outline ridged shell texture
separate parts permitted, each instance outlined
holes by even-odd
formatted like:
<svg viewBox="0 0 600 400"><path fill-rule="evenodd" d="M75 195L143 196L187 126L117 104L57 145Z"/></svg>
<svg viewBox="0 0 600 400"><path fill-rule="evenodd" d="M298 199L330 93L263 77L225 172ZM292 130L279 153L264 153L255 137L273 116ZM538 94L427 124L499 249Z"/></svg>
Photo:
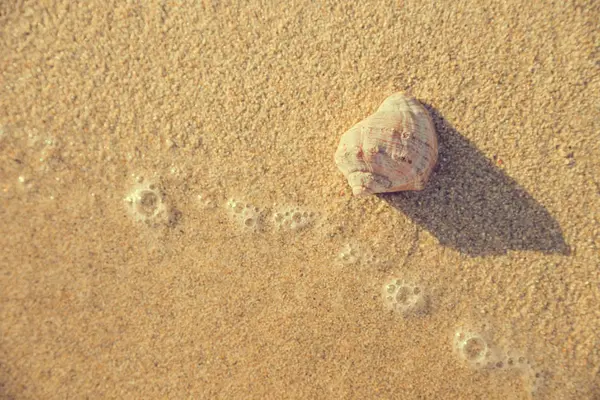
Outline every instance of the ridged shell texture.
<svg viewBox="0 0 600 400"><path fill-rule="evenodd" d="M374 113L348 130L342 137L335 155L335 162L346 178L356 196L387 192L392 192L423 189L437 161L438 153L438 144L434 125L428 111L415 99L399 92L388 97Z"/></svg>

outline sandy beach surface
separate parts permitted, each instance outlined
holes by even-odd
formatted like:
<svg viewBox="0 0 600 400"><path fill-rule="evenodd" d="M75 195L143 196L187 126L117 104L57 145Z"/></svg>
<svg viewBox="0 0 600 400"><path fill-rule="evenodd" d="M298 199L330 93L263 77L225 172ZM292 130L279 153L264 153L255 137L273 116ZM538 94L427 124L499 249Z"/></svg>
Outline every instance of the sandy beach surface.
<svg viewBox="0 0 600 400"><path fill-rule="evenodd" d="M4 0L0 4L0 393L1 399L600 399L600 3L596 1L262 1ZM440 142L439 163L424 191L355 198L332 159L342 133L370 114L393 92L410 93L430 110Z"/></svg>

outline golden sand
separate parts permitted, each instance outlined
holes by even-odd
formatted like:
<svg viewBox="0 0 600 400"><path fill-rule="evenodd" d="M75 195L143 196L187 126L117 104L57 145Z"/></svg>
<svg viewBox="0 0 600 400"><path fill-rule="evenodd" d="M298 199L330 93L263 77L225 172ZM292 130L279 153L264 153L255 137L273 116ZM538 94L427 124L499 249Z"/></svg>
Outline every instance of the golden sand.
<svg viewBox="0 0 600 400"><path fill-rule="evenodd" d="M600 4L593 1L3 1L0 3L0 397L14 399L119 398L283 399L593 399L600 396ZM391 92L408 91L431 110L440 141L440 162L425 191L354 199L332 159L341 133L371 113ZM422 305L418 313L389 311L384 284L392 277L407 285L388 289L400 300ZM421 292L427 300L403 300Z"/></svg>

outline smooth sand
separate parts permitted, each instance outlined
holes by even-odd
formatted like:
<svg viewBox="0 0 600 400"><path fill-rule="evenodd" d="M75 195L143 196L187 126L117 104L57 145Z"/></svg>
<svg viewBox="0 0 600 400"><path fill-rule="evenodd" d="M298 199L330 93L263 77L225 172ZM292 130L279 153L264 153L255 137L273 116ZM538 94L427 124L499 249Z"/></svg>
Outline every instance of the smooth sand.
<svg viewBox="0 0 600 400"><path fill-rule="evenodd" d="M6 1L0 2L0 397L20 399L110 398L299 399L591 399L600 397L600 286L599 2L589 1L423 2L323 2L117 1ZM332 159L341 133L376 109L394 91L409 91L431 109L440 138L440 164L425 192L354 199ZM415 283L429 294L426 313L402 316L386 311L380 289L390 275ZM470 366L453 348L455 332L479 332L504 362L522 357L520 368ZM156 195L144 207L163 202L163 214L137 221L126 198L137 188L153 184ZM271 217L288 206L316 214L304 230L278 230ZM258 230L247 229L225 206L230 198L255 205L264 218ZM354 263L342 263L337 256L348 243L356 249Z"/></svg>

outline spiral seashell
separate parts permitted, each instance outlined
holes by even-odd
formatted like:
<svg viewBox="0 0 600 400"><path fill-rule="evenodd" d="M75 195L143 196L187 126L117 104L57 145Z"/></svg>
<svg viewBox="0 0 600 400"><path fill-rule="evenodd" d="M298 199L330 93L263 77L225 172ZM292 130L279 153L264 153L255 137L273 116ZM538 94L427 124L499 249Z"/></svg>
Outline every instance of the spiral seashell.
<svg viewBox="0 0 600 400"><path fill-rule="evenodd" d="M381 105L376 112L355 125L343 135L335 155L335 162L348 181L355 196L378 193L417 190L423 189L437 161L438 153L438 144L434 125L428 112L417 100L399 92L388 97Z"/></svg>

